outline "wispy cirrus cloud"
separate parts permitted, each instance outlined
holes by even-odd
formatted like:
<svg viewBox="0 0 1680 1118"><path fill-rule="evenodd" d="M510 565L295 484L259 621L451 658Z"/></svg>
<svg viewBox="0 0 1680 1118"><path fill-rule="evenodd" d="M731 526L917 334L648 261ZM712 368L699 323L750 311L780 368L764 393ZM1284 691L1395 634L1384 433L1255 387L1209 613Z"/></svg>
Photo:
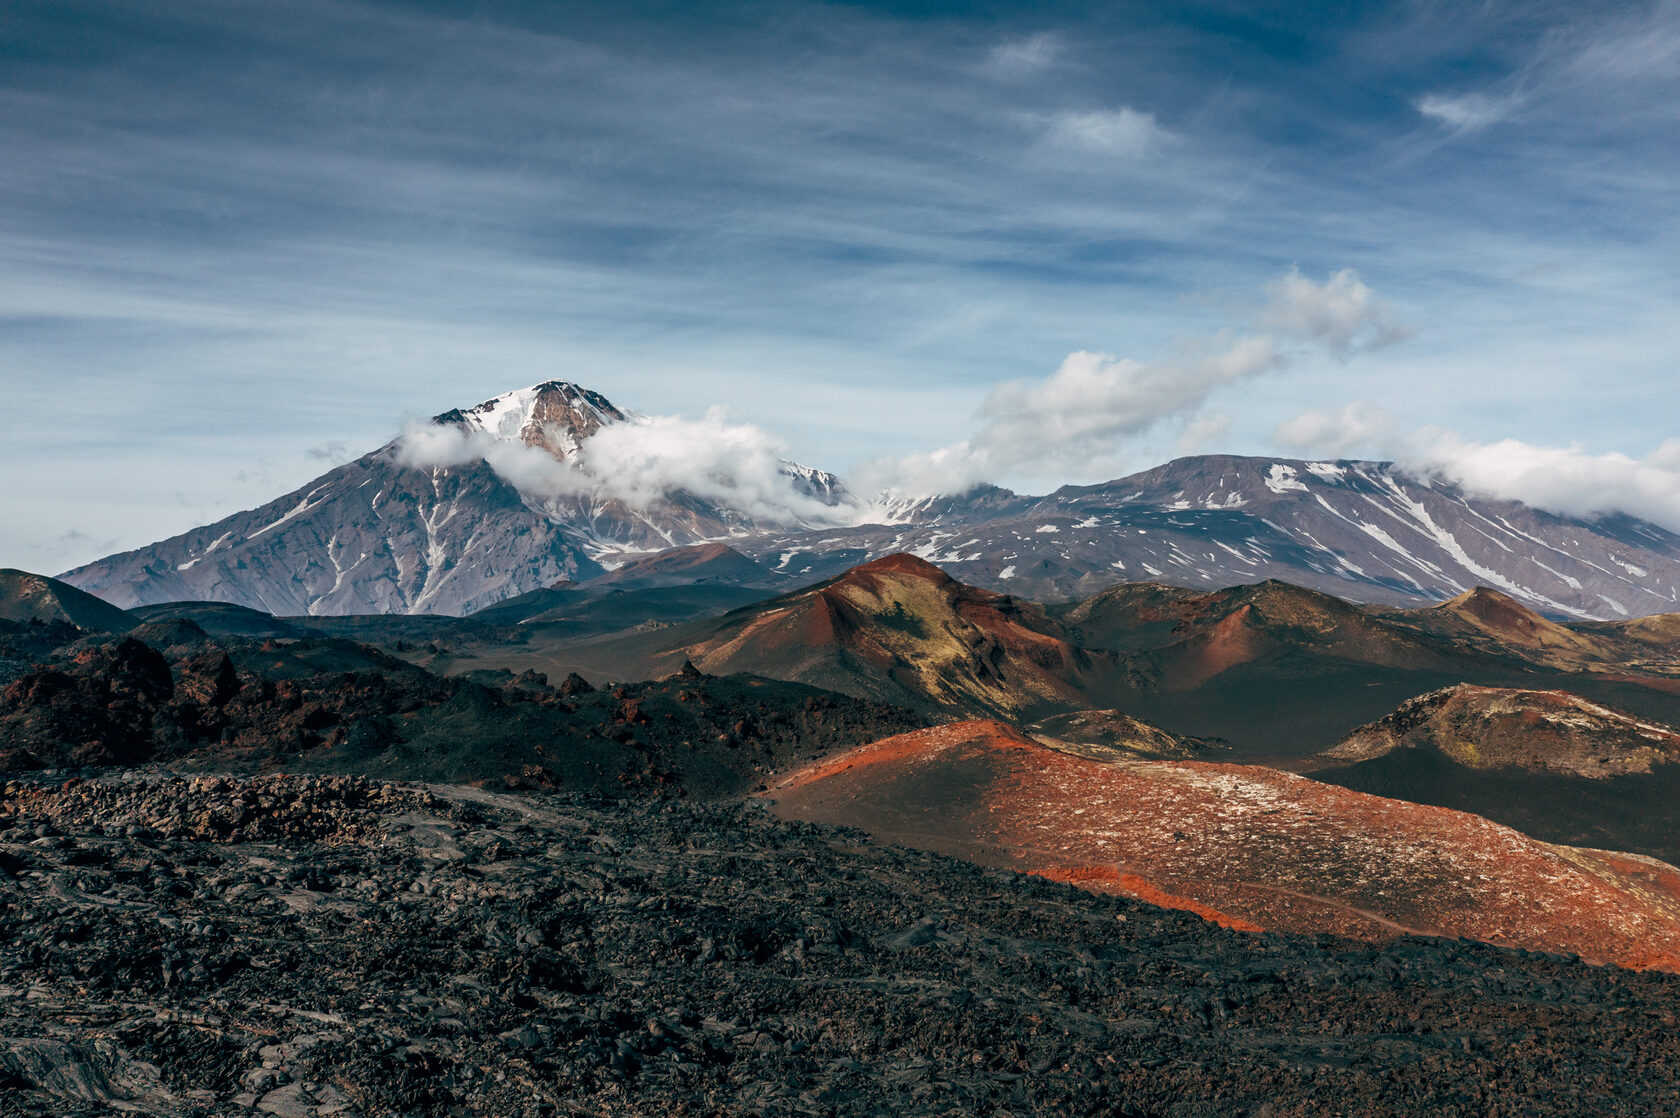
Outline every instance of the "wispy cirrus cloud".
<svg viewBox="0 0 1680 1118"><path fill-rule="evenodd" d="M1471 133L1527 114L1539 127L1553 128L1583 112L1613 110L1609 118L1593 118L1591 126L1619 130L1642 120L1673 118L1657 89L1680 87L1680 3L1666 0L1639 8L1575 9L1558 18L1538 36L1526 55L1507 74L1496 76L1481 87L1430 90L1412 102L1418 113L1457 133Z"/></svg>
<svg viewBox="0 0 1680 1118"><path fill-rule="evenodd" d="M984 72L1000 79L1014 81L1038 75L1054 66L1067 55L1067 45L1062 36L1053 32L1043 32L1018 38L1011 38L997 44L987 52L983 66Z"/></svg>
<svg viewBox="0 0 1680 1118"><path fill-rule="evenodd" d="M1505 120L1520 108L1523 100L1517 95L1495 96L1476 92L1454 95L1431 93L1418 98L1415 105L1419 113L1457 132L1473 132Z"/></svg>
<svg viewBox="0 0 1680 1118"><path fill-rule="evenodd" d="M1116 108L1088 111L1061 111L1044 120L1047 139L1053 144L1094 154L1133 157L1148 155L1170 139L1169 135L1157 122L1153 114L1125 106Z"/></svg>

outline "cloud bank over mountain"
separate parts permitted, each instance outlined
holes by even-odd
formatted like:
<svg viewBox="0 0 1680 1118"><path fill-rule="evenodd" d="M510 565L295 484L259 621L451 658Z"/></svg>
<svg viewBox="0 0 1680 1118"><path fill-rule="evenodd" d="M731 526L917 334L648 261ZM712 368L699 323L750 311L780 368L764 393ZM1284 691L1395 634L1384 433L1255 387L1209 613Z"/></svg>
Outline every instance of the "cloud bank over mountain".
<svg viewBox="0 0 1680 1118"><path fill-rule="evenodd" d="M1680 437L1667 438L1651 453L1638 457L1620 452L1593 453L1579 446L1545 446L1510 437L1483 443L1440 424L1402 432L1394 416L1371 401L1360 400L1336 409L1310 409L1276 427L1272 441L1292 454L1331 458L1358 457L1389 459L1419 474L1440 476L1479 496L1514 500L1563 516L1592 517L1621 513L1642 518L1680 533Z"/></svg>
<svg viewBox="0 0 1680 1118"><path fill-rule="evenodd" d="M562 460L543 448L450 423L410 422L396 444L398 462L417 469L449 468L481 460L522 493L540 500L584 498L595 502L618 501L640 512L684 495L743 512L757 521L776 524L833 525L850 521L851 507L828 504L800 486L798 476L789 470L785 443L755 425L731 422L725 408L713 407L698 421L675 416L632 415L599 428Z"/></svg>
<svg viewBox="0 0 1680 1118"><path fill-rule="evenodd" d="M1561 515L1590 516L1622 513L1646 519L1680 533L1680 437L1666 439L1655 451L1638 459L1620 452L1594 454L1577 447L1540 446L1509 438L1490 443L1475 442L1452 432L1427 431L1420 434L1402 461L1416 468L1439 473L1473 493L1520 501Z"/></svg>

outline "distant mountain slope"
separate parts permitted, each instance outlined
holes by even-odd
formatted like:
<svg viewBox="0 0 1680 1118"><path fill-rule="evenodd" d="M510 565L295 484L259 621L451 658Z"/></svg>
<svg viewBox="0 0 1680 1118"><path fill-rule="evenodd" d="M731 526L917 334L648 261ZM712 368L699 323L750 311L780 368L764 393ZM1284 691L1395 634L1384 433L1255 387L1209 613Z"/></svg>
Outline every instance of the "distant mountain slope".
<svg viewBox="0 0 1680 1118"><path fill-rule="evenodd" d="M277 615L388 613L464 614L563 579L584 580L633 555L755 530L750 517L679 493L653 511L634 509L617 500L586 497L534 497L522 492L481 461L426 468L406 465L396 441L323 475L294 493L187 533L66 572L65 580L122 607L189 600L233 603ZM503 395L471 409L445 412L432 422L484 437L539 448L562 460L605 425L626 421L626 415L598 393L556 380ZM843 491L832 475L788 464L796 485L826 501Z"/></svg>
<svg viewBox="0 0 1680 1118"><path fill-rule="evenodd" d="M783 570L821 575L886 552L906 551L938 563L966 582L1042 601L1085 597L1119 581L1145 580L1203 589L1276 579L1358 601L1412 606L1445 600L1479 585L1494 587L1551 616L1613 619L1675 610L1680 603L1680 535L1625 516L1594 520L1560 517L1515 502L1477 498L1444 481L1421 479L1389 464L1361 461L1331 462L1211 455L1179 459L1148 471L1094 486L1071 486L1030 502L991 489L894 510L900 523L781 535L735 545Z"/></svg>
<svg viewBox="0 0 1680 1118"><path fill-rule="evenodd" d="M669 549L629 561L611 571L587 580L583 585L593 590L613 589L626 591L684 586L729 586L747 588L787 588L796 584L789 576L772 571L724 543L709 543Z"/></svg>

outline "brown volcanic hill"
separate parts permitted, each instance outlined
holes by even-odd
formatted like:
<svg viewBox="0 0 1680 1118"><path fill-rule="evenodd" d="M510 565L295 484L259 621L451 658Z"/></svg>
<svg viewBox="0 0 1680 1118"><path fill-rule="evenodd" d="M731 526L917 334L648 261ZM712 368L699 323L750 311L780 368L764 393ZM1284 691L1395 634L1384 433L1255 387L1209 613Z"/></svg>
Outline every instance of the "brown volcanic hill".
<svg viewBox="0 0 1680 1118"><path fill-rule="evenodd" d="M1164 688L1192 688L1234 666L1293 652L1324 659L1383 666L1418 669L1440 667L1447 658L1416 635L1388 624L1368 611L1327 594L1273 580L1200 594L1152 584L1119 586L1074 605L1060 616L1094 647L1150 652Z"/></svg>
<svg viewBox="0 0 1680 1118"><path fill-rule="evenodd" d="M1188 909L1230 926L1297 931L1330 931L1379 941L1406 932L1472 938L1626 965L1680 970L1680 871L1655 859L1546 844L1474 815L1362 794L1266 768L1189 762L1104 763L1059 753L997 723L965 722L899 735L819 761L791 773L766 793L781 816L856 826L891 840Z"/></svg>
<svg viewBox="0 0 1680 1118"><path fill-rule="evenodd" d="M853 569L825 584L734 611L703 639L668 654L685 656L712 673L746 672L822 686L868 698L907 704L918 708L991 713L1011 718L1090 705L1084 689L1106 664L1073 644L1041 608L955 581L936 566L913 556L897 553Z"/></svg>
<svg viewBox="0 0 1680 1118"><path fill-rule="evenodd" d="M1369 760L1402 748L1433 747L1460 764L1476 769L1517 768L1599 779L1632 773L1649 773L1653 764L1680 760L1680 734L1667 726L1638 719L1564 691L1493 688L1462 684L1414 698L1386 717L1355 731L1321 755L1340 764Z"/></svg>
<svg viewBox="0 0 1680 1118"><path fill-rule="evenodd" d="M1584 632L1550 620L1503 593L1479 585L1429 610L1409 611L1413 623L1423 630L1493 654L1517 655L1547 666L1569 669L1624 659L1625 650L1615 641Z"/></svg>
<svg viewBox="0 0 1680 1118"><path fill-rule="evenodd" d="M134 628L138 621L123 610L57 579L14 569L0 569L0 620L19 622L64 622L81 629L111 632L124 632Z"/></svg>
<svg viewBox="0 0 1680 1118"><path fill-rule="evenodd" d="M1680 763L1680 735L1667 720L1643 710L1632 713L1569 691L1489 687L1461 684L1432 691L1401 703L1395 711L1354 730L1325 752L1283 764L1323 782L1358 791L1473 812L1549 842L1632 851L1680 864ZM1601 673L1562 677L1569 688L1603 680ZM1619 699L1654 694L1646 688L1630 687L1616 693Z"/></svg>
<svg viewBox="0 0 1680 1118"><path fill-rule="evenodd" d="M1099 705L1119 708L1179 736L1225 738L1245 760L1311 753L1416 694L1468 678L1490 666L1488 659L1464 654L1450 644L1390 623L1383 617L1330 596L1274 580L1203 593L1150 584L1119 586L1071 606L1050 609L1077 641L1118 655L1118 685L1102 693ZM1528 661L1510 660L1508 670L1529 671Z"/></svg>

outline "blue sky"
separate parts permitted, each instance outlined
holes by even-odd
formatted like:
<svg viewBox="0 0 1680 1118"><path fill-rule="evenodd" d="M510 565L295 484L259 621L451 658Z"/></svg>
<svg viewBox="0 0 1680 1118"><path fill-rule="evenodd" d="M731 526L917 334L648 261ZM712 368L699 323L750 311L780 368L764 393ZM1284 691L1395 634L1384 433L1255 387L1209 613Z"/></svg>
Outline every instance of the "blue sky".
<svg viewBox="0 0 1680 1118"><path fill-rule="evenodd" d="M1081 350L1154 364L1258 326L1291 271L1320 286L1350 268L1397 326L1391 345L1289 348L1288 358L1103 430L1101 454L1011 455L994 480L1035 490L1193 451L1396 454L1433 426L1481 449L1511 438L1534 452L1641 459L1660 512L1677 475L1649 456L1679 431L1680 4L601 4L89 3L0 3L0 515L0 564L54 571L260 503L395 435L402 422L552 376L577 380L638 411L696 416L716 404L779 435L796 458L846 473L976 438L1000 404L1046 385Z"/></svg>

